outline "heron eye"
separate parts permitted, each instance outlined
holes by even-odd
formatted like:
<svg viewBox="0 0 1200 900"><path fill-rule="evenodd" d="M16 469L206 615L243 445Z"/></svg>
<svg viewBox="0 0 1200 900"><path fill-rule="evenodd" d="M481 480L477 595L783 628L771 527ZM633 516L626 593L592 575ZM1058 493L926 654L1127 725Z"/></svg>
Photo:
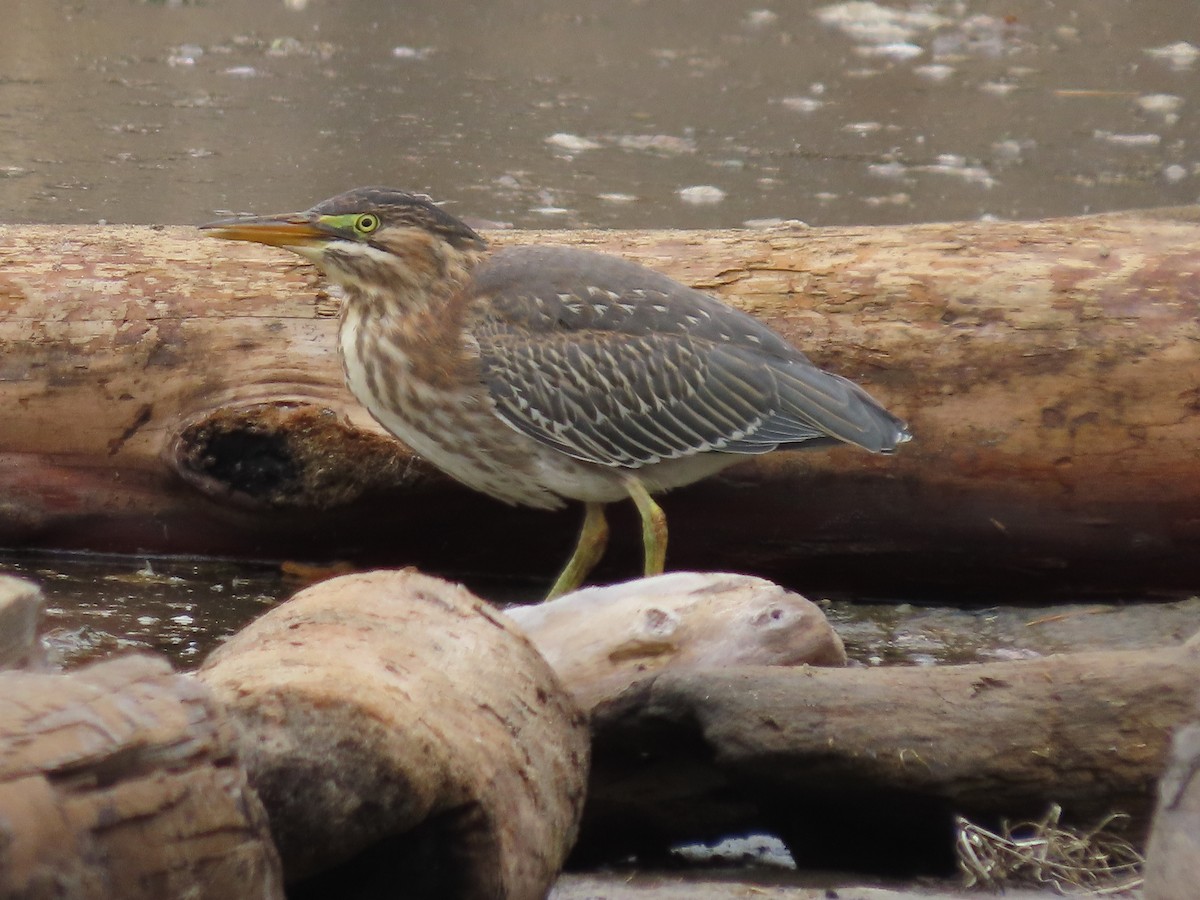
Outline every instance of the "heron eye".
<svg viewBox="0 0 1200 900"><path fill-rule="evenodd" d="M375 214L361 214L355 221L354 226L357 231L363 234L369 234L376 230L380 224L380 220Z"/></svg>

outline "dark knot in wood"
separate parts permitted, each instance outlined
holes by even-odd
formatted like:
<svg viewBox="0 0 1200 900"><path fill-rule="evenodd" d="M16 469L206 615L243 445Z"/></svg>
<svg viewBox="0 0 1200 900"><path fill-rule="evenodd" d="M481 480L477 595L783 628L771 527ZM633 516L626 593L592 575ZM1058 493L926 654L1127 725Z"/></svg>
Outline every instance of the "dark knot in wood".
<svg viewBox="0 0 1200 900"><path fill-rule="evenodd" d="M286 401L217 409L181 427L168 449L171 465L183 479L210 497L234 504L256 508L293 508L326 509L349 503L374 488L409 486L428 474L399 443L383 435L355 428L330 408Z"/></svg>

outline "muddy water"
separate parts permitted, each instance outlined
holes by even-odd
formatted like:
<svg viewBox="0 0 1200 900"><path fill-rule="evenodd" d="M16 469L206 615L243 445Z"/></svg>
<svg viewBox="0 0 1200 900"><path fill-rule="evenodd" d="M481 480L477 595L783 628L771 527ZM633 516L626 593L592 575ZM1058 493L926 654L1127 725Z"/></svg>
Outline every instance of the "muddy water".
<svg viewBox="0 0 1200 900"><path fill-rule="evenodd" d="M796 218L815 224L903 222L988 216L1019 218L1196 202L1200 189L1200 19L1193 0L1091 0L1087 4L1020 0L834 3L709 0L548 0L484 4L452 0L262 0L68 0L0 0L0 218L18 222L190 223L224 211L293 209L356 184L385 183L427 191L468 217L520 226L711 227Z"/></svg>
<svg viewBox="0 0 1200 900"><path fill-rule="evenodd" d="M85 554L0 554L0 572L30 579L42 586L47 600L42 632L44 641L58 660L71 667L121 651L142 650L166 654L180 668L193 668L220 642L303 585L273 564L158 557L128 557ZM1130 604L1090 603L960 609L863 602L863 598L819 599L855 665L923 665L1010 660L1072 650L1145 648L1181 642L1200 628L1200 596L1167 602ZM530 595L530 586L481 582L470 585L481 595L501 605Z"/></svg>

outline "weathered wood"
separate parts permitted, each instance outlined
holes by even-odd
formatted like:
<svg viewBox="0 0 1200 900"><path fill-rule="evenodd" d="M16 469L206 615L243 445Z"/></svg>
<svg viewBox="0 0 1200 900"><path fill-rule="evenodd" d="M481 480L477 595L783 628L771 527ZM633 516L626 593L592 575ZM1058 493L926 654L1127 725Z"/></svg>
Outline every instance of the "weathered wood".
<svg viewBox="0 0 1200 900"><path fill-rule="evenodd" d="M586 713L653 673L691 671L753 665L845 665L846 655L842 642L818 607L805 598L762 579L725 573L673 573L614 585L583 589L548 602L507 609L506 614L521 627Z"/></svg>
<svg viewBox="0 0 1200 900"><path fill-rule="evenodd" d="M633 872L619 869L612 873L567 874L560 878L548 900L727 900L979 900L987 896L978 891L924 883L911 889L858 886L834 875L819 873L810 877L798 876L803 886L769 884L771 879L762 872L748 871L741 883L728 874L722 877L689 872ZM1062 894L1048 888L1044 891L1005 889L1002 900L1061 900Z"/></svg>
<svg viewBox="0 0 1200 900"><path fill-rule="evenodd" d="M1068 820L1090 825L1112 811L1127 812L1144 828L1173 727L1191 719L1200 690L1200 645L1155 650L1066 654L1024 661L947 667L862 669L764 668L655 676L593 713L594 746L593 773L580 848L587 857L605 857L751 829L779 833L802 865L829 868L898 865L937 858L951 865L952 816L959 813L975 821L1036 819L1052 802L1061 804Z"/></svg>
<svg viewBox="0 0 1200 900"><path fill-rule="evenodd" d="M546 663L512 623L461 587L408 570L347 575L311 586L247 627L214 653L197 674L223 701L240 726L240 748L252 782L266 806L289 883L289 896L375 897L403 888L404 897L473 900L543 900L573 842L583 802L589 752L585 720Z"/></svg>
<svg viewBox="0 0 1200 900"><path fill-rule="evenodd" d="M33 583L0 573L0 669L19 669L34 670L44 668L47 664L46 654L36 633L43 605L43 599L40 589Z"/></svg>
<svg viewBox="0 0 1200 900"><path fill-rule="evenodd" d="M1194 723L1179 729L1174 738L1170 759L1159 786L1157 807L1147 851L1145 882L1145 900L1192 900L1198 892L1197 878L1200 873L1200 725Z"/></svg>
<svg viewBox="0 0 1200 900"><path fill-rule="evenodd" d="M208 898L283 898L279 858L270 842L265 815L234 755L232 728L201 683L173 673L166 661L145 657L129 657L96 664L69 674L0 673L0 896L7 898L65 898L87 900L181 897Z"/></svg>
<svg viewBox="0 0 1200 900"><path fill-rule="evenodd" d="M770 322L821 363L860 381L911 422L917 439L893 458L875 458L847 449L763 458L665 499L673 524L671 565L761 572L808 585L860 586L923 592L964 579L996 585L1163 588L1195 586L1200 572L1200 239L1193 210L1031 222L733 232L556 232L495 234L498 243L558 242L622 254L724 297ZM334 349L336 306L312 269L284 252L203 240L191 229L0 227L0 470L0 545L175 551L415 562L425 567L550 574L566 553L576 514L516 513L445 483L383 437L345 393ZM620 529L614 571L628 575L636 538Z"/></svg>

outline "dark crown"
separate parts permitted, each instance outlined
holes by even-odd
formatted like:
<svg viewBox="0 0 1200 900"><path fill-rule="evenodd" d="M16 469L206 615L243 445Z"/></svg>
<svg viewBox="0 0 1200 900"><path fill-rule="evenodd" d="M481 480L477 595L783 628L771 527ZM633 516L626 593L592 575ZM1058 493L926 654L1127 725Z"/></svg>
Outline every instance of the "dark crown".
<svg viewBox="0 0 1200 900"><path fill-rule="evenodd" d="M442 237L457 249L473 246L481 249L485 244L484 239L462 221L443 210L427 196L385 187L364 187L354 189L325 200L313 207L310 212L319 215L340 215L369 212L379 216L383 227L411 227L420 228Z"/></svg>

